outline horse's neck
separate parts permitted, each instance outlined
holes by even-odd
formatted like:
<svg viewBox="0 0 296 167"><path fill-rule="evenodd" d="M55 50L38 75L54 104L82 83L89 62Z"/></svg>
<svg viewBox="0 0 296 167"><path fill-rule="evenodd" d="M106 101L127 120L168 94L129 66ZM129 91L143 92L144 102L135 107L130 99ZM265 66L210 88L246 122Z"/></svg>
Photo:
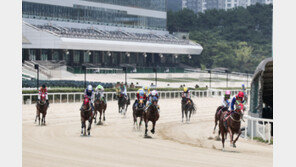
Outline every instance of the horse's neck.
<svg viewBox="0 0 296 167"><path fill-rule="evenodd" d="M240 114L236 111L232 113L232 117L237 120L241 119L240 118Z"/></svg>

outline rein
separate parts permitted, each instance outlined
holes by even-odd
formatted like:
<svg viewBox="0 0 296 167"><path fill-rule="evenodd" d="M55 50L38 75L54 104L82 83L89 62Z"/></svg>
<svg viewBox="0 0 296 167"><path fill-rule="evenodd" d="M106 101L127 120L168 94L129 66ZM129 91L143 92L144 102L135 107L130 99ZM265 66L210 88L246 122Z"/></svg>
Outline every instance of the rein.
<svg viewBox="0 0 296 167"><path fill-rule="evenodd" d="M233 121L237 122L241 122L240 118L239 120L235 120L232 116L231 114L230 117Z"/></svg>
<svg viewBox="0 0 296 167"><path fill-rule="evenodd" d="M230 114L230 118L234 121L237 122L241 122L241 119L244 121L241 117L241 114L240 114L235 111L236 113L240 115L240 119L238 120L237 120L232 117L232 114Z"/></svg>

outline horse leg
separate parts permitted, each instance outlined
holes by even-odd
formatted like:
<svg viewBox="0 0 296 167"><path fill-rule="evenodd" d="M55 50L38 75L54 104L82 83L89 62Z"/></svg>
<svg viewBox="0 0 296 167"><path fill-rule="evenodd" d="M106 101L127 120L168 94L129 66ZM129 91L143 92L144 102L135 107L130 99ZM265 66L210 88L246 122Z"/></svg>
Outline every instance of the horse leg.
<svg viewBox="0 0 296 167"><path fill-rule="evenodd" d="M215 113L215 125L213 130L213 134L215 134L215 130L217 125L218 118L217 120L217 115ZM218 134L218 136L219 136L219 135Z"/></svg>
<svg viewBox="0 0 296 167"><path fill-rule="evenodd" d="M97 116L97 112L98 112L95 108L94 113L94 123L96 123Z"/></svg>
<svg viewBox="0 0 296 167"><path fill-rule="evenodd" d="M38 120L40 126L40 111L38 114Z"/></svg>
<svg viewBox="0 0 296 167"><path fill-rule="evenodd" d="M188 122L188 111L186 109L185 111L186 123Z"/></svg>
<svg viewBox="0 0 296 167"><path fill-rule="evenodd" d="M81 120L81 135L83 135L84 122L84 120Z"/></svg>
<svg viewBox="0 0 296 167"><path fill-rule="evenodd" d="M45 113L42 113L41 125L45 125L45 124L44 121L45 123L44 117L45 119Z"/></svg>
<svg viewBox="0 0 296 167"><path fill-rule="evenodd" d="M147 134L148 128L147 130L148 126L148 120L145 120L145 136L147 136Z"/></svg>
<svg viewBox="0 0 296 167"><path fill-rule="evenodd" d="M92 122L92 118L90 117L88 121L89 121L88 127L87 132L88 130L88 137L90 134L91 126Z"/></svg>
<svg viewBox="0 0 296 167"><path fill-rule="evenodd" d="M105 121L105 110L107 109L103 109L103 121Z"/></svg>
<svg viewBox="0 0 296 167"><path fill-rule="evenodd" d="M230 137L230 146L233 142L233 134L229 126L228 125L228 129Z"/></svg>
<svg viewBox="0 0 296 167"><path fill-rule="evenodd" d="M184 115L184 110L182 106L182 121L183 123Z"/></svg>
<svg viewBox="0 0 296 167"><path fill-rule="evenodd" d="M192 110L190 110L189 115L189 121L190 123L191 113L192 115Z"/></svg>
<svg viewBox="0 0 296 167"><path fill-rule="evenodd" d="M101 124L101 119L103 110L101 110L100 113L99 121Z"/></svg>
<svg viewBox="0 0 296 167"><path fill-rule="evenodd" d="M152 134L156 133L155 132L155 127L156 121L151 122L153 123L153 127L151 131Z"/></svg>
<svg viewBox="0 0 296 167"><path fill-rule="evenodd" d="M225 138L224 132L225 131L221 130L222 142L222 146L223 146L222 150L224 151L224 146L225 140L224 136Z"/></svg>
<svg viewBox="0 0 296 167"><path fill-rule="evenodd" d="M233 143L233 147L236 148L236 145L235 144L241 134L241 130L239 130L239 132L236 138Z"/></svg>
<svg viewBox="0 0 296 167"><path fill-rule="evenodd" d="M140 116L139 128L140 129L142 122L143 118L141 117Z"/></svg>

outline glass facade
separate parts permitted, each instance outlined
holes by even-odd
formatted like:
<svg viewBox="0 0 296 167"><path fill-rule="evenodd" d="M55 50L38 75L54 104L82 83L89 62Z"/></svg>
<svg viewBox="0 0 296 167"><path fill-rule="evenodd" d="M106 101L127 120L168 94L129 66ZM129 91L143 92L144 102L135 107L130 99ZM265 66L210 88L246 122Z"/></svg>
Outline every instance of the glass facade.
<svg viewBox="0 0 296 167"><path fill-rule="evenodd" d="M166 0L83 0L85 1L98 2L110 4L117 5L132 7L136 7L141 8L155 10L162 11L166 11Z"/></svg>
<svg viewBox="0 0 296 167"><path fill-rule="evenodd" d="M22 11L23 17L36 18L40 19L55 20L85 23L100 24L118 26L122 26L139 28L152 29L159 29L166 30L166 19L133 15L127 14L127 12L123 11L110 9L100 8L88 6L74 5L73 7L68 7L53 5L44 4L27 2L22 2Z"/></svg>

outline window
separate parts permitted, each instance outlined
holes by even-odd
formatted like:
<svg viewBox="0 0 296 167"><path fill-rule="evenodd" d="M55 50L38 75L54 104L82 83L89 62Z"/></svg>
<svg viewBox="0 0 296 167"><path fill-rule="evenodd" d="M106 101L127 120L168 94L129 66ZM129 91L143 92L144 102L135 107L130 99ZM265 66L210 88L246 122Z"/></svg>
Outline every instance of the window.
<svg viewBox="0 0 296 167"><path fill-rule="evenodd" d="M84 52L84 61L85 63L89 63L90 59L90 56L88 52Z"/></svg>
<svg viewBox="0 0 296 167"><path fill-rule="evenodd" d="M80 52L78 51L74 51L73 60L76 64L77 63L80 61Z"/></svg>

